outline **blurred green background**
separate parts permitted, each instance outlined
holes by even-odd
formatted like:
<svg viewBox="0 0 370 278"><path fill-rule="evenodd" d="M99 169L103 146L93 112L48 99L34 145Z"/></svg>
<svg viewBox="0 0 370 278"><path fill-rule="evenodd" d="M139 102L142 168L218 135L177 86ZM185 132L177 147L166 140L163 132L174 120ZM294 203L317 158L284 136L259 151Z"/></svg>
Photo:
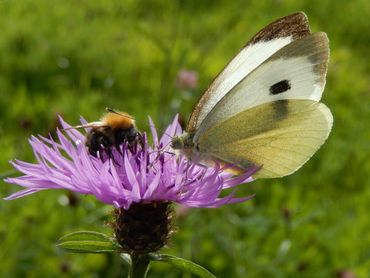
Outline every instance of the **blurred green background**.
<svg viewBox="0 0 370 278"><path fill-rule="evenodd" d="M106 106L126 111L136 116L140 130L148 130L147 116L151 115L159 126L164 127L178 111L185 122L197 99L216 75L254 33L277 18L301 10L308 15L313 31L326 31L330 39L331 55L327 85L322 101L332 109L335 121L333 130L327 142L310 161L295 174L282 179L256 181L242 187L241 194L257 193L255 200L218 209L193 209L181 212L177 220L178 231L165 252L193 260L221 277L370 277L370 145L369 64L370 50L370 2L366 0L346 1L257 1L90 1L2 0L0 4L0 164L2 177L9 175L12 168L7 161L16 158L33 162L33 155L26 139L32 134L47 134L56 128L56 115L60 114L70 123L77 124L80 115L91 121L99 118ZM126 271L118 257L102 255L68 254L55 247L56 239L69 232L86 229L110 232L106 224L111 207L99 203L92 196L77 196L64 191L45 191L19 200L0 202L0 277L118 277ZM191 277L165 265L153 262L149 277ZM20 188L1 182L0 195L4 197Z"/></svg>

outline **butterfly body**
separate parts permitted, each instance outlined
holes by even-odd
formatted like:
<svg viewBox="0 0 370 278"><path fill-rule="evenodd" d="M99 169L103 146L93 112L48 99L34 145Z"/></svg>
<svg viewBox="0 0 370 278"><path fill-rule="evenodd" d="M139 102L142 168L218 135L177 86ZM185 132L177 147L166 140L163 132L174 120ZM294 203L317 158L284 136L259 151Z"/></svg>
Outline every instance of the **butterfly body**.
<svg viewBox="0 0 370 278"><path fill-rule="evenodd" d="M185 134L172 140L172 147L180 150L191 159L206 164L216 162L229 164L242 171L252 166L261 167L260 171L255 174L255 178L269 178L285 176L292 173L302 166L316 151L323 143L329 135L333 120L329 109L319 101L324 89L329 53L327 34L321 32L311 34L306 16L302 13L296 13L280 19L267 26L253 37L251 41L244 47L216 78L195 107L190 119Z"/></svg>

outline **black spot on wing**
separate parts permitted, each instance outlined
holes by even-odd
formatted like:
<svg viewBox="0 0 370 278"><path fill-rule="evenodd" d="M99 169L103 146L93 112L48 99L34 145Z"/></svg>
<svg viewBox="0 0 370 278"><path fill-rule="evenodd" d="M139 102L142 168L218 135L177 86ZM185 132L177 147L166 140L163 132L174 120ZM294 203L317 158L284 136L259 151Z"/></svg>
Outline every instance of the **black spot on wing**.
<svg viewBox="0 0 370 278"><path fill-rule="evenodd" d="M276 121L280 121L284 119L285 119L288 114L288 100L279 100L272 103L272 104L274 112L274 117Z"/></svg>
<svg viewBox="0 0 370 278"><path fill-rule="evenodd" d="M282 93L291 89L291 84L290 86L289 80L283 80L281 81L276 83L271 86L269 90L271 95L276 95Z"/></svg>

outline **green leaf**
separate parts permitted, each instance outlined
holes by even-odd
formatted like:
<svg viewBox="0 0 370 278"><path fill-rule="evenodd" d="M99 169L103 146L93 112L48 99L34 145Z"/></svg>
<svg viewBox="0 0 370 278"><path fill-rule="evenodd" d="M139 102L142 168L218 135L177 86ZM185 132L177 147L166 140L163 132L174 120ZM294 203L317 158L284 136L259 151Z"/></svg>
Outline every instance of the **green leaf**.
<svg viewBox="0 0 370 278"><path fill-rule="evenodd" d="M194 262L180 258L175 256L164 254L156 254L150 253L152 254L149 254L150 259L154 261L160 261L168 263L184 271L189 272L198 276L198 277L205 278L213 278L217 277L215 276L206 269L199 265L194 263Z"/></svg>
<svg viewBox="0 0 370 278"><path fill-rule="evenodd" d="M131 256L127 253L121 253L120 255L121 257L128 266L131 266L132 260L131 261Z"/></svg>
<svg viewBox="0 0 370 278"><path fill-rule="evenodd" d="M63 249L69 252L80 253L105 253L114 252L118 250L118 245L114 242L113 238L101 233L90 231L79 231L66 235L59 239L58 247Z"/></svg>

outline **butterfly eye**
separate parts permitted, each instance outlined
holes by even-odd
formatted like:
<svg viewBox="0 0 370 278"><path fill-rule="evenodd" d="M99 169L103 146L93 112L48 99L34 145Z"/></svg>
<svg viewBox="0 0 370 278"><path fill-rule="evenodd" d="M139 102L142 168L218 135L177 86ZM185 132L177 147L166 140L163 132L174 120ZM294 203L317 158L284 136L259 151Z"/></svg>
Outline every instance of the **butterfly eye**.
<svg viewBox="0 0 370 278"><path fill-rule="evenodd" d="M176 149L183 149L184 147L184 142L181 137L174 137L171 142L171 148Z"/></svg>

